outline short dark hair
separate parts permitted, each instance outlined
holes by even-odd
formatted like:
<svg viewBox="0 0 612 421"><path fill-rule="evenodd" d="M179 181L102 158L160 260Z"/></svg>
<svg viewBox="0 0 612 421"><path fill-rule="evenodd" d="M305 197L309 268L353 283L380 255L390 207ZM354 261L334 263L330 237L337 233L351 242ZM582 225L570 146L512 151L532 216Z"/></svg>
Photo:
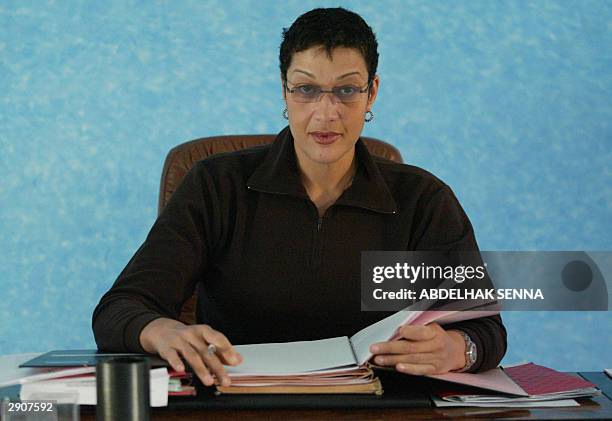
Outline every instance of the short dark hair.
<svg viewBox="0 0 612 421"><path fill-rule="evenodd" d="M365 61L368 73L368 84L373 79L377 69L379 55L377 50L378 44L373 30L360 15L343 8L317 8L303 14L297 18L290 28L283 28L283 39L281 44L279 57L281 74L284 82L286 81L287 73L294 53L303 51L315 46L322 46L330 57L335 47L344 47L357 49L362 55Z"/></svg>

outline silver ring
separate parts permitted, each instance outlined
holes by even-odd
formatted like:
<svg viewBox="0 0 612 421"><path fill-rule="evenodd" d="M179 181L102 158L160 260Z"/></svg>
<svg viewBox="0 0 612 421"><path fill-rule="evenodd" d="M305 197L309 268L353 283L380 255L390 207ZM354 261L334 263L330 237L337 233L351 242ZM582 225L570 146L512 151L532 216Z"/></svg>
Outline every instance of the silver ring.
<svg viewBox="0 0 612 421"><path fill-rule="evenodd" d="M213 344L209 344L207 348L207 352L208 356L211 356L215 354L217 350L217 347Z"/></svg>

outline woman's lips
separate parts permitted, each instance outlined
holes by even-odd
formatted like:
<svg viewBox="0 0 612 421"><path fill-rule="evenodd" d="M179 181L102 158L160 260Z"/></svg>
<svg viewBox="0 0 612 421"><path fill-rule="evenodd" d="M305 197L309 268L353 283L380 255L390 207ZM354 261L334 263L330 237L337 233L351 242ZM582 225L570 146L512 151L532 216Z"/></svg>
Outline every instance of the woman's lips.
<svg viewBox="0 0 612 421"><path fill-rule="evenodd" d="M334 132L312 132L310 133L318 144L327 145L331 144L340 138L341 134Z"/></svg>

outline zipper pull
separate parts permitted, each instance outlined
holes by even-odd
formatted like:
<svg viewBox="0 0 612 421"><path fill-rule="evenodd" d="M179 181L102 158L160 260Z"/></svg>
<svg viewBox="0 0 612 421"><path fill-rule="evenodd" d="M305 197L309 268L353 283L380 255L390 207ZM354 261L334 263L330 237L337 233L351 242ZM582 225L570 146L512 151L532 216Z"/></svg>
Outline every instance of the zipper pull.
<svg viewBox="0 0 612 421"><path fill-rule="evenodd" d="M322 223L322 216L319 216L317 224L317 231L319 231L321 227Z"/></svg>

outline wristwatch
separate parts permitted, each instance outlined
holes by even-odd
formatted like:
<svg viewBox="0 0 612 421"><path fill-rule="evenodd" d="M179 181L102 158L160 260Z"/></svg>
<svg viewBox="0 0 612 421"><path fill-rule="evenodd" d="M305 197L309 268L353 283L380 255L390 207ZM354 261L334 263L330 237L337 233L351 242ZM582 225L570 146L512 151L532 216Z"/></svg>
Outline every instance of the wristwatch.
<svg viewBox="0 0 612 421"><path fill-rule="evenodd" d="M464 339L466 346L465 350L466 360L466 365L462 368L458 370L452 370L455 372L463 372L467 371L474 365L477 360L477 347L468 334L460 330L456 330Z"/></svg>

